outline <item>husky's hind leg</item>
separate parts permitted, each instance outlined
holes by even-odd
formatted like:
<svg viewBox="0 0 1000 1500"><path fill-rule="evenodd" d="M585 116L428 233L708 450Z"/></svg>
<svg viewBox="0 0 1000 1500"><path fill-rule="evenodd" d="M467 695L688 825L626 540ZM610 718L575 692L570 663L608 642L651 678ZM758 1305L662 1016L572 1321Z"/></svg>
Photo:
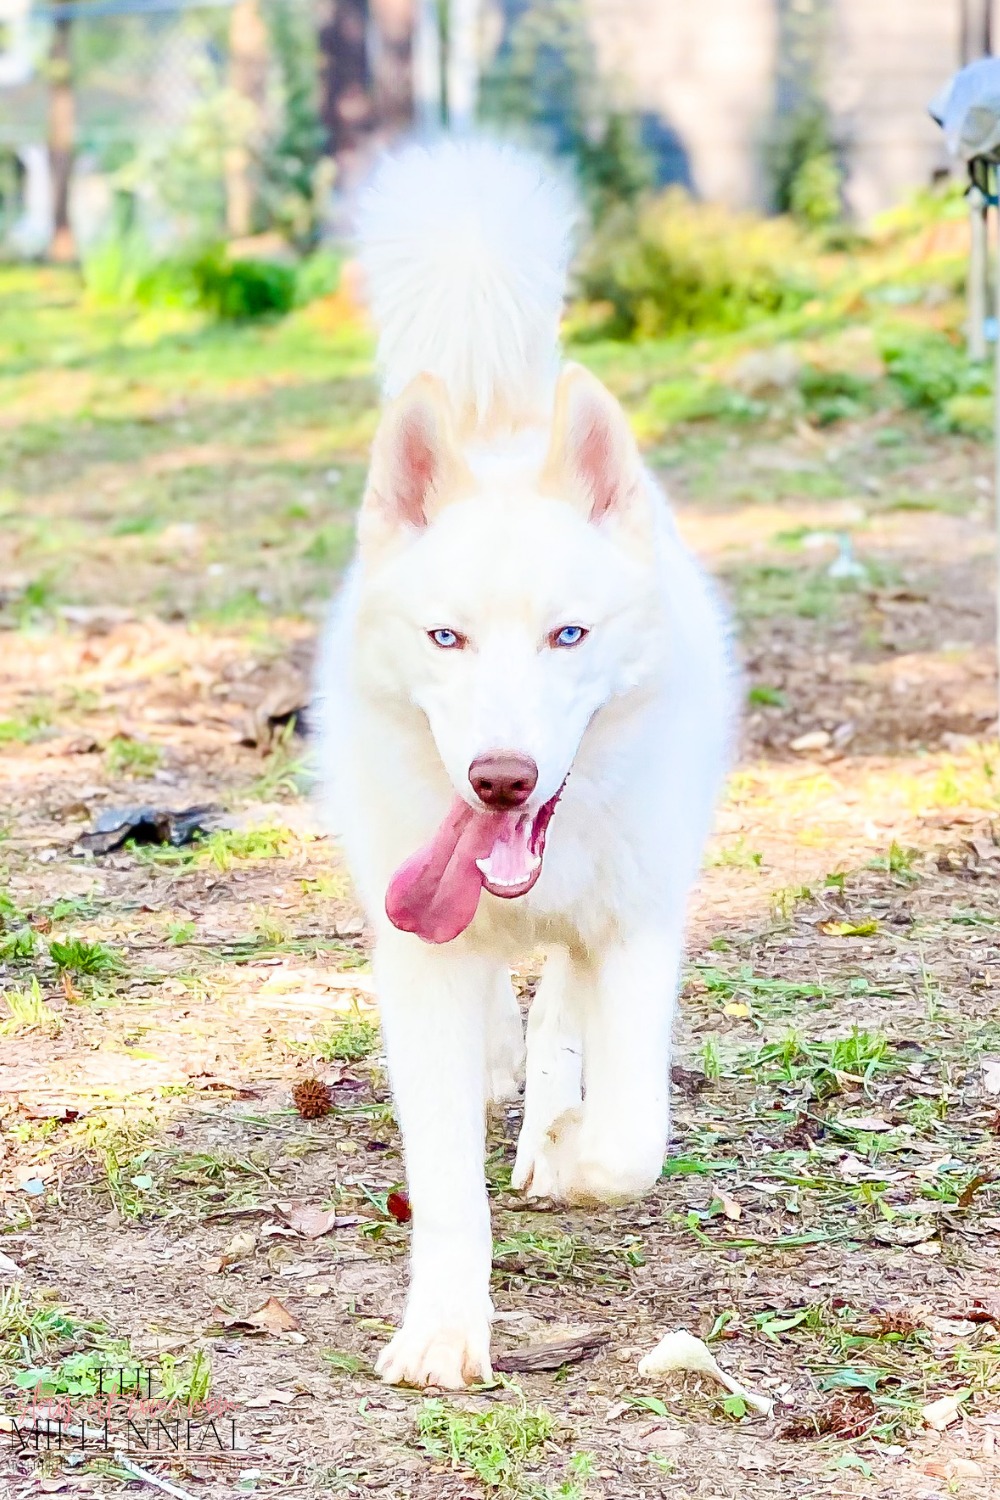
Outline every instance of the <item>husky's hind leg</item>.
<svg viewBox="0 0 1000 1500"><path fill-rule="evenodd" d="M585 998L581 991L591 983L589 972L576 963L566 949L558 948L548 954L540 983L529 1013L527 1029L527 1055L524 1116L512 1178L513 1187L533 1198L556 1196L543 1149L549 1130L559 1118L580 1105L582 1064L581 1005Z"/></svg>
<svg viewBox="0 0 1000 1500"><path fill-rule="evenodd" d="M500 1104L519 1098L524 1081L525 1059L525 1045L524 1028L519 1003L508 972L505 968L498 974L488 1009L486 1042L487 1098L490 1103Z"/></svg>
<svg viewBox="0 0 1000 1500"><path fill-rule="evenodd" d="M485 1037L488 1007L497 979L496 962L453 943L439 948L393 930L379 935L374 967L395 1106L403 1138L409 1194L413 1212L409 1290L403 1324L379 1358L377 1369L386 1383L453 1388L491 1378L489 1347L492 1306L489 1294L491 1235L484 1169L486 1054Z"/></svg>
<svg viewBox="0 0 1000 1500"><path fill-rule="evenodd" d="M661 1174L668 1132L670 1039L680 950L678 937L651 930L612 947L596 961L591 990L582 997L584 1100L551 1120L534 1149L529 1194L576 1204L617 1203L640 1197L653 1186ZM531 1041L529 1033L528 1091L532 1082Z"/></svg>

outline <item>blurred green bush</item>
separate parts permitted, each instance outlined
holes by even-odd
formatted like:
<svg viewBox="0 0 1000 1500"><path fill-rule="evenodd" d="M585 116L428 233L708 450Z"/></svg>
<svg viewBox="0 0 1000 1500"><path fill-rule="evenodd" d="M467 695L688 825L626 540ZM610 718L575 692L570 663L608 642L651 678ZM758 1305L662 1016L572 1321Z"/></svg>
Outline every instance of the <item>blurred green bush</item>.
<svg viewBox="0 0 1000 1500"><path fill-rule="evenodd" d="M943 428L979 437L988 436L992 427L992 367L988 365L970 363L965 350L942 333L930 329L894 334L883 342L881 351L888 375L908 408L921 411Z"/></svg>
<svg viewBox="0 0 1000 1500"><path fill-rule="evenodd" d="M98 304L155 308L186 308L205 312L220 321L238 322L283 315L335 290L340 278L341 259L331 251L319 250L299 261L229 256L224 245L191 248L169 255L158 255L139 229L105 238L85 256L82 268L87 295Z"/></svg>
<svg viewBox="0 0 1000 1500"><path fill-rule="evenodd" d="M696 203L680 188L671 188L634 208L624 207L612 212L595 234L578 267L578 287L583 300L603 306L606 314L594 332L611 337L656 337L694 329L737 329L757 318L797 309L814 294L815 286L809 267L810 240L787 218L766 219L713 204Z"/></svg>

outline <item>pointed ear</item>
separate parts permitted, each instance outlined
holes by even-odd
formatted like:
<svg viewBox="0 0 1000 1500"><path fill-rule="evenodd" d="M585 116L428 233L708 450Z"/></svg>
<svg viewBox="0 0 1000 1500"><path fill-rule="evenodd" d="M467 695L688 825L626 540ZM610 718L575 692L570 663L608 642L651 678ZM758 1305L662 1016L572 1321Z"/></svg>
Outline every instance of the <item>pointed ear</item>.
<svg viewBox="0 0 1000 1500"><path fill-rule="evenodd" d="M362 540L368 532L383 536L401 529L422 529L443 505L472 492L473 477L456 443L449 400L442 383L426 373L413 380L400 396L385 408L374 440L367 488L362 508Z"/></svg>
<svg viewBox="0 0 1000 1500"><path fill-rule="evenodd" d="M642 467L636 443L620 405L598 379L580 365L568 364L560 375L556 393L550 447L541 476L542 491L575 503L594 524L627 511L642 488Z"/></svg>

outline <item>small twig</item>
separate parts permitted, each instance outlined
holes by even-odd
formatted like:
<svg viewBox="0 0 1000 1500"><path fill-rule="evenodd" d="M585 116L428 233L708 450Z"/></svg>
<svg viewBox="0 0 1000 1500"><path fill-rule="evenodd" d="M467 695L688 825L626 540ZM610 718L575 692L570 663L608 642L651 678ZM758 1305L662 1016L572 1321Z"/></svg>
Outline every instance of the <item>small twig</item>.
<svg viewBox="0 0 1000 1500"><path fill-rule="evenodd" d="M114 1460L133 1477L154 1487L178 1500L197 1500L190 1491L183 1489L136 1465L123 1452L115 1451Z"/></svg>

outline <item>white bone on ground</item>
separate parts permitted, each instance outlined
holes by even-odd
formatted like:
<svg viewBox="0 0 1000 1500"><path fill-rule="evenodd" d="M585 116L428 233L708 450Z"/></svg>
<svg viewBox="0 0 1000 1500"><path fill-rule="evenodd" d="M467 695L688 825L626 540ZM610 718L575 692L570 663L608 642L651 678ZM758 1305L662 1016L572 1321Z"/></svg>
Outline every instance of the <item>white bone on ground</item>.
<svg viewBox="0 0 1000 1500"><path fill-rule="evenodd" d="M666 1334L654 1349L640 1360L638 1367L640 1375L653 1377L676 1371L687 1371L710 1375L734 1395L741 1397L748 1406L764 1415L770 1415L773 1408L773 1402L748 1390L721 1368L705 1343L684 1329Z"/></svg>

